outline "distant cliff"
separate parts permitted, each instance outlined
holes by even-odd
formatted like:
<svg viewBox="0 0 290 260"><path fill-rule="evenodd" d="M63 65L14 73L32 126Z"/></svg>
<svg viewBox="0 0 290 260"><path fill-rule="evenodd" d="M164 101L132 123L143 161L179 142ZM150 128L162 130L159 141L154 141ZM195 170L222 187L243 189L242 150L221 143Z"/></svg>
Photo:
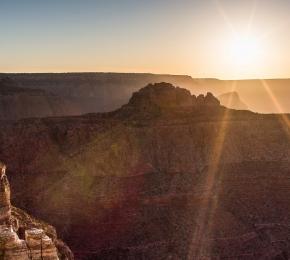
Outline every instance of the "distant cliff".
<svg viewBox="0 0 290 260"><path fill-rule="evenodd" d="M81 110L78 106L82 104L80 104L71 100L67 98L56 95L44 90L35 88L23 88L20 83L7 77L3 77L5 78L0 78L0 120L14 120L23 118L36 117L41 117L63 115L69 115L80 114Z"/></svg>
<svg viewBox="0 0 290 260"><path fill-rule="evenodd" d="M0 75L0 119L12 120L21 118L53 116L79 115L87 113L111 111L128 102L130 97L133 92L150 83L160 82L164 81L185 86L190 86L192 78L188 76L160 75L148 74L129 74L107 73L64 73L60 74L4 74Z"/></svg>
<svg viewBox="0 0 290 260"><path fill-rule="evenodd" d="M195 96L185 89L177 88L165 83L148 86L133 94L128 103L114 112L79 116L21 120L16 122L0 122L0 158L9 164L14 204L47 221L57 228L60 238L66 241L78 259L198 259L197 257L211 258L268 259L286 259L290 254L290 212L289 201L290 181L289 176L290 162L289 115L262 115L247 111L230 110L220 105L218 100L211 94Z"/></svg>
<svg viewBox="0 0 290 260"><path fill-rule="evenodd" d="M34 117L79 115L87 113L112 111L127 103L133 92L137 91L147 84L154 83L167 82L190 90L192 94L197 95L201 93L205 94L210 92L217 96L226 93L235 91L246 104L251 111L265 113L273 113L290 112L290 104L287 98L290 94L290 80L248 80L226 81L214 79L194 79L189 76L128 73L69 73L51 74L0 74L0 119L5 119L7 120ZM241 109L238 107L231 107L237 109Z"/></svg>

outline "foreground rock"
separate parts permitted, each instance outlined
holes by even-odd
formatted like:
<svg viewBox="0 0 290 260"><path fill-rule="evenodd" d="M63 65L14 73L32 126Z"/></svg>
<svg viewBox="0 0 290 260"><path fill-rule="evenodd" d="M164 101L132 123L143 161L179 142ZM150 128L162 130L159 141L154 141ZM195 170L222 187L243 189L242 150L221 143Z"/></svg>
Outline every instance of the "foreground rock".
<svg viewBox="0 0 290 260"><path fill-rule="evenodd" d="M53 228L46 224L35 221L22 211L12 207L10 201L10 187L5 173L6 167L0 161L0 241L0 259L13 260L17 259L22 260L37 259L46 260L73 259L73 256L69 249L64 244L58 248L56 246L62 242L57 242L56 234Z"/></svg>

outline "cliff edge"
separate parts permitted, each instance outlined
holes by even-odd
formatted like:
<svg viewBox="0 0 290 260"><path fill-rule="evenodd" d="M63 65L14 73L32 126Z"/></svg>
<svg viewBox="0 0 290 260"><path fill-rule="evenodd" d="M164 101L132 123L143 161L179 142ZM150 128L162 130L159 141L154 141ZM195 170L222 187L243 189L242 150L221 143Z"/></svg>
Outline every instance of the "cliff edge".
<svg viewBox="0 0 290 260"><path fill-rule="evenodd" d="M54 228L43 222L41 222L31 217L23 211L12 206L10 200L10 187L8 179L5 172L6 170L6 166L0 162L0 259L11 260L19 259L20 260L38 259L47 260L57 260L61 259L68 260L73 259L73 255L68 247L61 241L57 239L57 236Z"/></svg>

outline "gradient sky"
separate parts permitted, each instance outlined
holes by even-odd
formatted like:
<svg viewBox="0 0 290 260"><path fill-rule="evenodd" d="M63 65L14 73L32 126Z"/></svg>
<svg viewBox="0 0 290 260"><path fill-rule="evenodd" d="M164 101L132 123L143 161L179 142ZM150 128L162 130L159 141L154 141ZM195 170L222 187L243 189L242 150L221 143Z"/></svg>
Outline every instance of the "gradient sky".
<svg viewBox="0 0 290 260"><path fill-rule="evenodd" d="M40 72L97 71L132 72L143 72L181 74L188 74L194 77L240 78L251 78L264 77L269 78L290 77L290 1L282 0L239 1L235 0L119 0L0 0L0 72ZM250 35L250 39L258 39L257 47L260 51L255 60L245 63L236 62L233 58L231 52L234 37L245 34Z"/></svg>

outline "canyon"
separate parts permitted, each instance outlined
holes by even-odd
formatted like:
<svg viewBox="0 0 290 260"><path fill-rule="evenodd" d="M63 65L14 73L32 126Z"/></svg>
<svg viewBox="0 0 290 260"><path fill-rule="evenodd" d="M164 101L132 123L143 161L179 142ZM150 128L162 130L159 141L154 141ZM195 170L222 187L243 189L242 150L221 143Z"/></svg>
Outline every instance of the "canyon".
<svg viewBox="0 0 290 260"><path fill-rule="evenodd" d="M103 113L94 113L78 116L21 119L17 121L2 120L0 126L0 159L7 164L12 188L12 201L18 207L54 226L60 237L74 252L76 259L168 259L287 259L290 255L290 209L288 197L290 189L290 134L288 114L263 114L225 108L213 94L192 95L189 90L177 87L167 83L150 84L133 94L127 104L111 112Z"/></svg>

